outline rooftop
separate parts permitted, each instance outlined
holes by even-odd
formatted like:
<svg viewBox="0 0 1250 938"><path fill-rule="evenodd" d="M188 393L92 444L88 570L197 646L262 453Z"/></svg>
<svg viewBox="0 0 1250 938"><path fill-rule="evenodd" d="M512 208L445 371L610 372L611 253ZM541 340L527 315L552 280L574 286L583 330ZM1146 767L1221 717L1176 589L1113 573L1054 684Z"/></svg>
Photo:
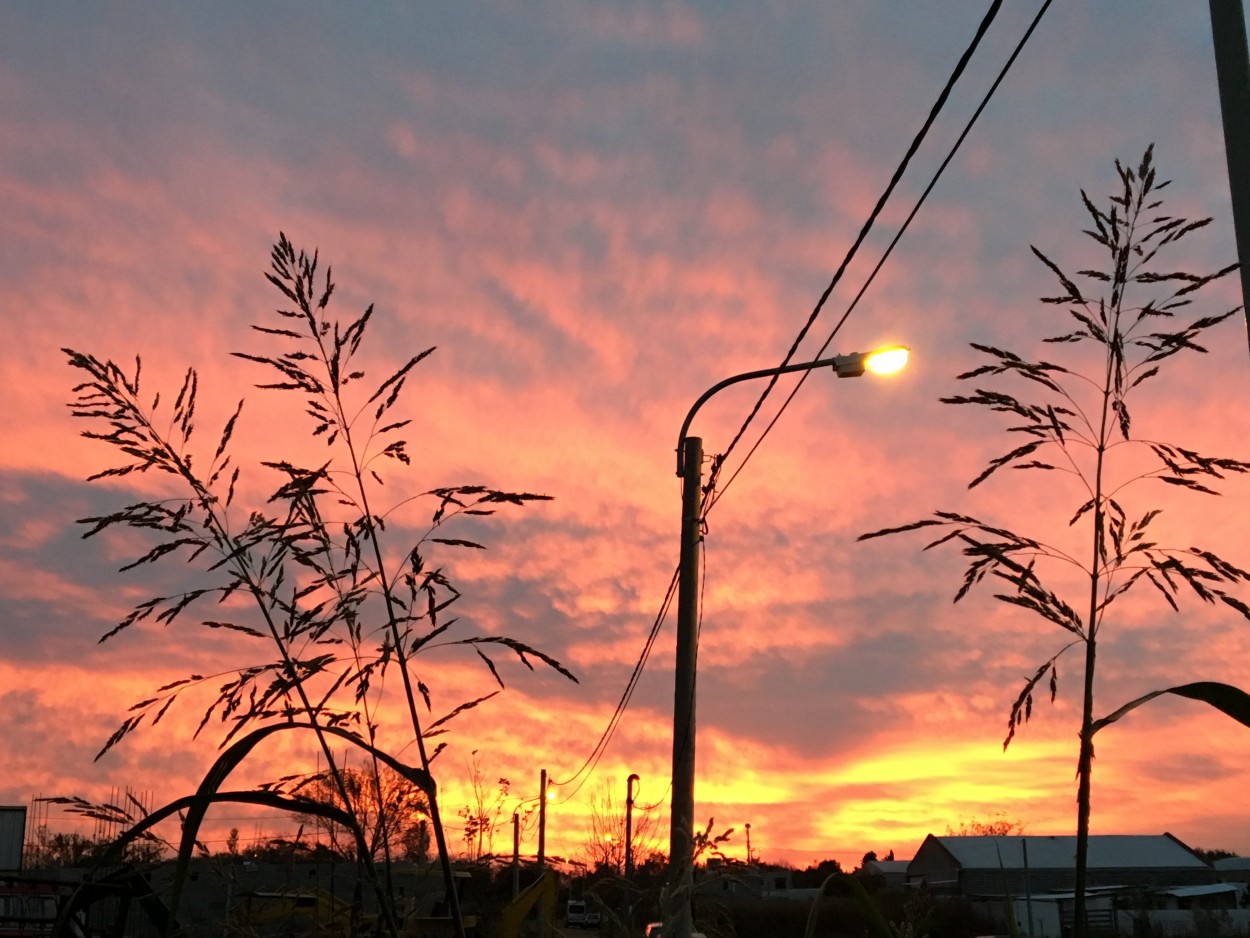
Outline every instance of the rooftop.
<svg viewBox="0 0 1250 938"><path fill-rule="evenodd" d="M934 837L964 869L1020 869L1026 866L1033 869L1055 869L1072 868L1075 862L1076 840L1075 835L1039 836L938 836ZM1090 868L1204 868L1208 865L1171 834L1156 835L1094 835L1089 838L1088 863Z"/></svg>

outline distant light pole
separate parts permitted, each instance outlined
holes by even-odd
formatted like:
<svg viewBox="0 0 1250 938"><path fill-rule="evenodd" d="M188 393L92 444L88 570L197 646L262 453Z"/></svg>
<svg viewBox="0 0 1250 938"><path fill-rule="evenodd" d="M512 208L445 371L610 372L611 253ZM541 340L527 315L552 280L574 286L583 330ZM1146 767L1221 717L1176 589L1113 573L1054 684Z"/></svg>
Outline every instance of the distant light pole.
<svg viewBox="0 0 1250 938"><path fill-rule="evenodd" d="M520 817L519 812L514 811L512 816L513 834L512 877L512 898L516 899L519 894L520 889L519 884L519 856L520 834Z"/></svg>
<svg viewBox="0 0 1250 938"><path fill-rule="evenodd" d="M665 938L691 938L693 927L692 907L695 758L695 687L697 652L699 557L702 481L702 439L686 435L696 412L711 396L728 386L745 381L829 367L840 377L860 377L866 370L884 374L899 370L907 361L908 349L896 347L753 371L726 378L709 389L692 405L680 429L677 448L677 475L683 480L679 580L678 587L672 769L672 790L668 892L664 917Z"/></svg>
<svg viewBox="0 0 1250 938"><path fill-rule="evenodd" d="M627 779L626 821L625 832L625 849L624 874L627 879L633 875L632 822L632 816L634 804L634 783L641 781L638 774L630 774Z"/></svg>
<svg viewBox="0 0 1250 938"><path fill-rule="evenodd" d="M546 769L542 769L540 773L539 822L537 856L537 866L540 877L545 866L545 838L546 816L546 804L550 796L548 777Z"/></svg>

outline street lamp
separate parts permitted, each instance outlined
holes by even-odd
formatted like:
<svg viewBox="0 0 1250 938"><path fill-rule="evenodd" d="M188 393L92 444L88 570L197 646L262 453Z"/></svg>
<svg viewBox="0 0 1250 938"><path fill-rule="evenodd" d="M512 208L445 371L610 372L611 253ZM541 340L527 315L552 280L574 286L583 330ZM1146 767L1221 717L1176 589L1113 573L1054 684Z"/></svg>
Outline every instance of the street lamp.
<svg viewBox="0 0 1250 938"><path fill-rule="evenodd" d="M540 771L539 822L537 857L537 866L541 877L545 865L546 806L548 801L554 799L554 793L551 789L546 768Z"/></svg>
<svg viewBox="0 0 1250 938"><path fill-rule="evenodd" d="M900 346L743 373L727 378L708 389L689 410L679 433L677 449L677 474L682 480L682 512L677 614L672 771L672 791L668 895L664 917L666 938L691 938L693 927L692 907L695 757L695 685L697 654L697 636L702 473L702 440L687 433L697 411L709 398L727 386L745 381L829 367L840 377L861 377L867 370L879 375L899 370L905 365L909 350Z"/></svg>
<svg viewBox="0 0 1250 938"><path fill-rule="evenodd" d="M626 819L625 836L625 851L624 874L627 879L633 875L633 842L632 819L634 804L634 784L640 781L639 774L631 773L627 779Z"/></svg>

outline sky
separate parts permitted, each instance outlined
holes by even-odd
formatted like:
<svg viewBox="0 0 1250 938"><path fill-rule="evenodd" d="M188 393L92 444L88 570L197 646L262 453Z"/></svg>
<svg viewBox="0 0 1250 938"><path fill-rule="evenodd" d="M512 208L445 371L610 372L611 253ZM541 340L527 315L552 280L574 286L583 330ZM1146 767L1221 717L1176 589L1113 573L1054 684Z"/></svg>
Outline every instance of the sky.
<svg viewBox="0 0 1250 938"><path fill-rule="evenodd" d="M598 761L587 766L643 651L677 562L681 491L674 464L678 428L695 399L724 377L781 363L977 29L987 4L540 1L534 4L6 4L0 7L0 301L9 339L1 346L0 687L6 713L0 804L70 793L99 800L129 789L156 805L191 791L217 753L217 725L192 738L211 686L94 760L132 703L184 675L230 673L259 654L243 636L197 626L210 610L98 641L136 603L195 576L180 564L118 572L145 544L136 534L82 539L80 520L168 490L153 476L86 482L115 459L66 408L75 381L62 347L142 367L145 389L173 396L187 366L199 372L202 463L240 397L247 399L234 441L242 504L259 506L276 482L262 460L317 457L306 420L232 352L272 352L252 323L271 323L280 298L263 277L279 231L334 268L334 307L347 321L376 304L361 358L372 382L429 346L402 399L413 463L386 470L395 500L444 485L478 483L552 498L448 530L488 548L432 550L459 587L457 635L510 635L553 655L579 682L496 654L505 692L452 721L435 765L453 846L475 767L488 790L508 778L501 818L536 796L542 769L554 780L547 851L578 856L592 806L639 774L638 808L667 830L675 621L667 617L625 712ZM863 298L857 294L1036 13L1039 3L1007 0L880 218L821 312L795 360L901 343L913 349L909 368L893 378L840 381L814 373L782 409L788 378L729 457L706 525L698 681L696 818L734 831L724 851L771 861L855 865L868 849L909 858L926 834L1002 816L1039 835L1074 831L1078 665L1061 658L1058 690L1003 752L1007 713L1025 678L1064 644L1066 634L979 589L955 605L962 560L915 534L858 542L859 534L953 509L1063 541L1080 495L1046 473L1003 473L969 492L984 463L1013 445L1000 418L938 401L966 389L956 376L980 363L972 342L1053 358L1070 352L1038 341L1064 328L1061 312L1037 302L1056 287L1031 244L1072 271L1096 263L1080 192L1102 204L1116 188L1115 159L1135 164L1151 142L1172 212L1215 220L1176 248L1175 263L1212 271L1236 259L1207 6L1152 0L1054 3ZM1093 833L1172 833L1191 845L1250 853L1247 731L1197 702L1160 698L1098 735ZM1099 645L1098 713L1154 689L1203 679L1250 687L1250 622L1192 599L1175 611L1145 592L1122 603ZM1135 398L1134 431L1217 455L1248 458L1246 326L1239 314L1212 332L1208 355L1181 356ZM1161 541L1209 547L1243 564L1250 486L1232 477L1214 498L1142 483L1124 494L1137 513L1161 506ZM470 650L444 648L419 662L436 717L491 690L493 680ZM708 454L724 453L762 387L718 393L693 422ZM289 742L258 750L236 781L252 785L314 760L312 748ZM291 830L289 818L215 813L214 842ZM400 546L433 510L421 499L398 506L389 532ZM1240 304L1232 278L1198 295L1213 314ZM384 737L405 758L413 743L396 717ZM46 806L39 817L60 830L75 820Z"/></svg>

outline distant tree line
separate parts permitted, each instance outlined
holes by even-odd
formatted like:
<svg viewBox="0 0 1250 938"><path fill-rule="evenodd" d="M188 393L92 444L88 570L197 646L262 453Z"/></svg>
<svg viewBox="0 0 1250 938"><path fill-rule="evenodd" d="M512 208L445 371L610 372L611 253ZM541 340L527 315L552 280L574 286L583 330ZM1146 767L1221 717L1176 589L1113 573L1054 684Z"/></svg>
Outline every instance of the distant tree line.
<svg viewBox="0 0 1250 938"><path fill-rule="evenodd" d="M112 843L112 837L90 837L77 832L63 833L52 833L45 824L35 829L31 840L24 845L23 864L25 868L35 870L86 867L91 866L103 856ZM152 867L159 864L164 857L163 845L153 841L139 840L127 845L123 857L125 862L141 867Z"/></svg>

